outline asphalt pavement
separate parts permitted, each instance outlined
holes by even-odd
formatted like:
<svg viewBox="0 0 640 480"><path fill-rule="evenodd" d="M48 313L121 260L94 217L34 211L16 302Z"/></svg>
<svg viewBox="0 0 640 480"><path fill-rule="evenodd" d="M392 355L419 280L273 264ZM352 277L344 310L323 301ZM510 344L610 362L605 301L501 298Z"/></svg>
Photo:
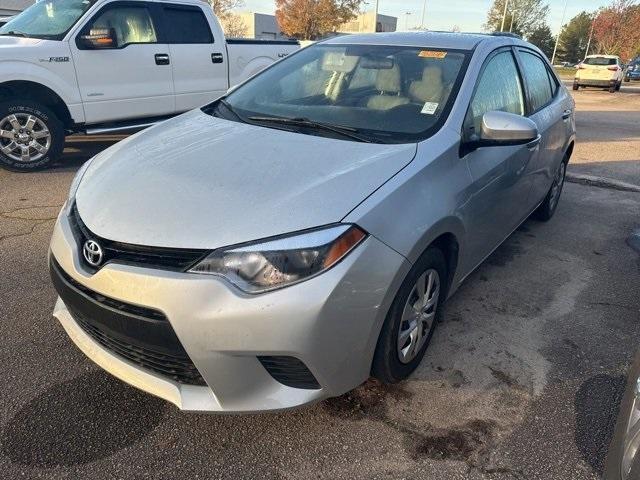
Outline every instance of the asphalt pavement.
<svg viewBox="0 0 640 480"><path fill-rule="evenodd" d="M390 388L371 381L345 395L297 411L270 415L226 416L183 414L170 404L123 384L95 366L72 344L51 314L56 296L48 278L46 252L55 217L65 199L71 178L82 161L117 139L71 138L63 165L49 171L22 175L0 171L0 386L0 477L10 479L179 479L186 478L255 479L599 479L624 385L627 368L640 345L640 259L625 241L640 224L640 194L567 183L555 218L549 223L526 221L466 282L449 302L423 363L409 380ZM640 160L640 148L625 149L627 144L638 141L638 130L626 127L640 124L640 95L624 91L613 96L595 91L577 92L579 141L571 168L638 182L633 173Z"/></svg>

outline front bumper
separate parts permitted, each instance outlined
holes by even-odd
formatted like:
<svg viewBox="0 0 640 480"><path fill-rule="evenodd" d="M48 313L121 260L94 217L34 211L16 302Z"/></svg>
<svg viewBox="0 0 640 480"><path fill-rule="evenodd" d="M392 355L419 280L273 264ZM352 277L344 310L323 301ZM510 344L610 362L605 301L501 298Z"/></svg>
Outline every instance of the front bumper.
<svg viewBox="0 0 640 480"><path fill-rule="evenodd" d="M378 334L394 295L410 266L402 256L371 236L333 268L305 282L261 295L246 295L218 277L166 271L119 264L107 264L94 274L85 269L78 259L78 249L66 216L61 214L55 226L49 253L69 278L92 291L113 299L162 312L167 318L179 341L205 382L206 386L180 383L165 375L146 369L99 343L83 328L60 298L53 312L76 345L98 365L123 381L166 400L187 411L233 412L273 411L297 407L346 392L368 378ZM321 386L316 389L294 388L279 382L268 372L258 358L265 356L292 356L303 362Z"/></svg>

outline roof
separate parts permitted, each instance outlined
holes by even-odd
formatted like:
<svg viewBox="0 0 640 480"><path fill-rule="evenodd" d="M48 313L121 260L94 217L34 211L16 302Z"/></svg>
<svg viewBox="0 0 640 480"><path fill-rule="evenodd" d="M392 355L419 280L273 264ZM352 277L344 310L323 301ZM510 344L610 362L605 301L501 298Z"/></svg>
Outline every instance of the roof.
<svg viewBox="0 0 640 480"><path fill-rule="evenodd" d="M35 3L35 0L2 0L0 7L3 10L7 10L20 11L24 10L28 7Z"/></svg>
<svg viewBox="0 0 640 480"><path fill-rule="evenodd" d="M513 37L505 36L497 36L489 34L473 33L443 32L425 31L417 31L413 32L372 33L360 34L356 34L334 37L322 43L339 44L356 44L399 45L421 47L429 47L466 50L471 50L484 41L492 41L496 43L508 44L512 44L519 41Z"/></svg>

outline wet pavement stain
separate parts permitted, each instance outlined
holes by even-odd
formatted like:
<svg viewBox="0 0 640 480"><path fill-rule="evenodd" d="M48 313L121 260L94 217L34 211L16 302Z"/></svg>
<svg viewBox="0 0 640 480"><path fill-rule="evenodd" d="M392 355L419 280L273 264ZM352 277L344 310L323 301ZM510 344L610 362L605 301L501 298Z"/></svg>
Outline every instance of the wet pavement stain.
<svg viewBox="0 0 640 480"><path fill-rule="evenodd" d="M415 445L415 456L424 456L436 460L453 460L464 461L475 467L482 463L482 457L486 454L494 436L495 422L480 420L473 420L459 427L448 429L434 429L420 436Z"/></svg>
<svg viewBox="0 0 640 480"><path fill-rule="evenodd" d="M487 258L486 263L493 266L501 267L505 267L517 257L523 254L524 250L516 240L509 240L494 251L494 253Z"/></svg>
<svg viewBox="0 0 640 480"><path fill-rule="evenodd" d="M103 372L99 371L82 375L68 382L53 386L26 404L6 425L2 433L2 453L16 463L37 467L73 466L95 461L109 456L143 439L160 423L168 405L163 401L132 388Z"/></svg>

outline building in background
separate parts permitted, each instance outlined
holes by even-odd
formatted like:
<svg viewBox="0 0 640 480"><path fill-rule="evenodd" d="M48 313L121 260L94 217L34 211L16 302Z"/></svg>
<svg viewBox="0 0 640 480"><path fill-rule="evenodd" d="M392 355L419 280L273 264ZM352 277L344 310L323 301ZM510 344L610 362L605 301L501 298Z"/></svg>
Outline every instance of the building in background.
<svg viewBox="0 0 640 480"><path fill-rule="evenodd" d="M20 13L28 7L35 3L35 0L0 0L0 17L10 17Z"/></svg>
<svg viewBox="0 0 640 480"><path fill-rule="evenodd" d="M287 39L288 37L280 31L275 15L250 12L241 12L238 15L246 27L246 31L244 37L249 38L275 40Z"/></svg>
<svg viewBox="0 0 640 480"><path fill-rule="evenodd" d="M351 33L374 32L374 22L375 14L372 10L361 14L355 19L338 27L338 31L342 33ZM375 32L396 32L398 19L395 17L386 15L378 14L375 24L376 24Z"/></svg>

